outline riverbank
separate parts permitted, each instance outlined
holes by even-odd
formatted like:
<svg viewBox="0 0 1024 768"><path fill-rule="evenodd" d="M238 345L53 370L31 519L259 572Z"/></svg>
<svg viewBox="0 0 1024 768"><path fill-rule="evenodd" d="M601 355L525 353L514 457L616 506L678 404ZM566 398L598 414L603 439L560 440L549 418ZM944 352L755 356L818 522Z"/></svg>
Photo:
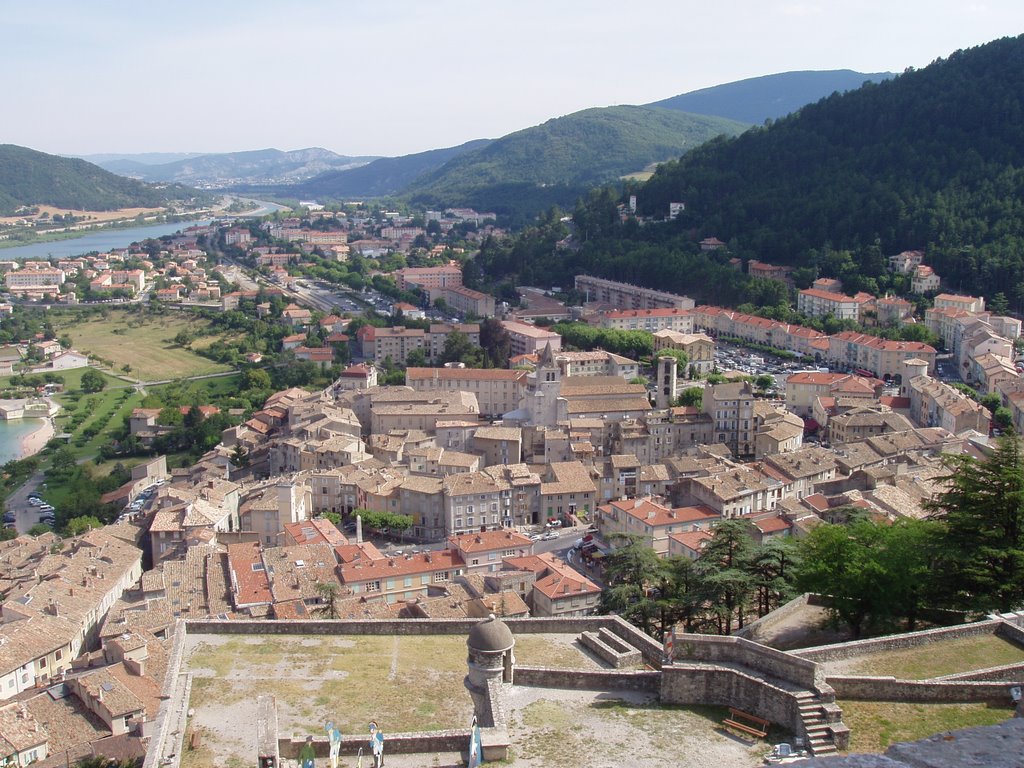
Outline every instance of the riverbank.
<svg viewBox="0 0 1024 768"><path fill-rule="evenodd" d="M20 449L21 454L20 458L26 458L35 454L41 451L55 434L55 428L52 418L42 419L39 428L21 438Z"/></svg>

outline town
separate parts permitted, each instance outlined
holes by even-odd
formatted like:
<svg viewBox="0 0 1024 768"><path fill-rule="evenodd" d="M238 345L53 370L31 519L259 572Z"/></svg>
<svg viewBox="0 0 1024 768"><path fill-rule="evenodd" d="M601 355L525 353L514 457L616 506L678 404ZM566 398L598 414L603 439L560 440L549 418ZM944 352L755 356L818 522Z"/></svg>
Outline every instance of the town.
<svg viewBox="0 0 1024 768"><path fill-rule="evenodd" d="M496 295L465 286L464 263L485 238L503 238L494 215L461 208L408 214L307 204L300 215L187 227L177 236L71 259L0 263L8 296L0 308L7 324L35 307L241 318L273 330L217 352L265 391L281 376L305 372L301 383L273 390L252 409L211 400L174 407L132 407L106 458L127 461L127 478L100 498L98 526L62 537L78 514L53 503L41 473L8 499L5 526L15 537L0 543L0 657L0 735L10 761L142 756L158 718L176 625L203 620L574 618L607 612L615 554L628 547L698 563L730 521L742 521L753 546L806 537L817 527L861 515L874 521L925 520L948 454L987 457L1000 430L1024 431L1024 380L1017 359L1022 321L986 308L986 298L945 292L922 250L894 254L889 269L910 279L911 294L931 299L923 314L909 297L844 294L839 280L821 277L795 295L798 313L857 326L832 333L721 307L698 305L689 297L581 274L571 288L521 287ZM0 374L16 380L96 368L126 381L126 393L147 385L130 362L119 371L57 333L13 340L0 353ZM185 419L192 429L217 422L219 431L195 462L169 461L162 451ZM4 419L55 413L56 379L28 397L3 402ZM742 610L693 620L700 631L726 634L744 624ZM734 258L736 269L794 287L788 269ZM934 343L883 338L874 329L923 328ZM751 618L762 617L787 602L782 592L767 594ZM700 248L713 251L727 246L709 237ZM632 358L608 341L639 350ZM820 740L816 754L835 749Z"/></svg>

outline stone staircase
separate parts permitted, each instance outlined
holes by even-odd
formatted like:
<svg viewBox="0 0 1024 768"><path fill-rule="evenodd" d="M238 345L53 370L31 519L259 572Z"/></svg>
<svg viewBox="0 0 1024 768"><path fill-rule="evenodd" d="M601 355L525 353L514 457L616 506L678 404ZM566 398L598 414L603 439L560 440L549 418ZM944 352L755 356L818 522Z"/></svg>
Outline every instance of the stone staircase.
<svg viewBox="0 0 1024 768"><path fill-rule="evenodd" d="M821 699L811 691L800 691L794 695L798 702L800 717L806 736L808 750L815 756L833 754L838 751L833 740L831 728L827 719L827 712Z"/></svg>

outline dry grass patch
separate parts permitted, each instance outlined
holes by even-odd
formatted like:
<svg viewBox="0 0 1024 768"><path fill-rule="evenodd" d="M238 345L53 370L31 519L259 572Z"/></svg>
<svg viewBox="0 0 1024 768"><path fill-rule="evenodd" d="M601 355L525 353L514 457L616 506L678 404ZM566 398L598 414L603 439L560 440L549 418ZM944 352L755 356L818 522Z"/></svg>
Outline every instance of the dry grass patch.
<svg viewBox="0 0 1024 768"><path fill-rule="evenodd" d="M576 635L559 635L535 634L535 635L517 635L514 649L515 663L527 666L547 667L561 669L600 669L605 668L586 652L576 640Z"/></svg>
<svg viewBox="0 0 1024 768"><path fill-rule="evenodd" d="M71 213L77 218L84 218L89 217L87 221L76 222L76 225L84 224L88 225L102 222L126 219L132 219L141 214L145 216L161 214L165 210L161 208L125 208L107 211L90 211L78 209L57 208L50 205L37 205L39 212L36 216L16 216L0 217L0 224L12 225L23 219L30 219L39 220L43 212L50 215L44 220L49 221L53 215Z"/></svg>
<svg viewBox="0 0 1024 768"><path fill-rule="evenodd" d="M320 734L326 721L333 720L344 733L362 732L369 720L377 720L389 731L433 730L467 726L472 718L472 702L462 683L466 673L464 637L459 636L265 636L208 636L198 640L188 662L194 676L192 702L197 722L216 721L230 709L243 704L255 711L254 688L277 696L281 733Z"/></svg>
<svg viewBox="0 0 1024 768"><path fill-rule="evenodd" d="M986 635L979 637L962 638L931 643L916 647L879 652L825 664L828 674L840 671L844 674L890 675L900 679L923 679L1024 661L1024 649L995 635Z"/></svg>
<svg viewBox="0 0 1024 768"><path fill-rule="evenodd" d="M881 752L893 743L918 740L941 732L969 727L993 725L1012 717L1012 709L990 707L984 704L909 704L886 702L840 701L843 712L843 721L851 730L850 752Z"/></svg>

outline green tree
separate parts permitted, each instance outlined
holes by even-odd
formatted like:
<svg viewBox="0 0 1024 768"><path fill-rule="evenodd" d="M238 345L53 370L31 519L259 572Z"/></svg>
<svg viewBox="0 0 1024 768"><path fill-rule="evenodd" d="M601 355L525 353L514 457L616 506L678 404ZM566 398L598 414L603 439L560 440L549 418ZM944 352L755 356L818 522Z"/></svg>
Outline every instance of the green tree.
<svg viewBox="0 0 1024 768"><path fill-rule="evenodd" d="M1019 438L1007 435L998 441L995 451L984 460L968 455L951 455L944 458L950 472L942 479L945 484L927 507L946 525L940 572L944 578L942 592L953 605L975 612L1009 611L1019 607L1024 599L1024 459Z"/></svg>
<svg viewBox="0 0 1024 768"><path fill-rule="evenodd" d="M421 347L417 347L409 351L406 360L407 367L424 367L427 365L426 354L425 350Z"/></svg>
<svg viewBox="0 0 1024 768"><path fill-rule="evenodd" d="M703 398L704 389L700 387L690 387L681 392L677 399L677 405L685 407L702 406Z"/></svg>
<svg viewBox="0 0 1024 768"><path fill-rule="evenodd" d="M321 582L316 584L315 588L320 600L326 604L323 608L332 620L337 618L337 600L340 593L340 589L338 584L334 582Z"/></svg>
<svg viewBox="0 0 1024 768"><path fill-rule="evenodd" d="M752 535L752 522L736 518L722 521L717 527L697 563L697 573L705 601L710 606L713 619L720 634L731 634L734 620L740 628L744 625L746 611L754 589L752 566L754 555L754 545Z"/></svg>
<svg viewBox="0 0 1024 768"><path fill-rule="evenodd" d="M776 384L774 377L768 374L761 374L756 377L754 381L754 386L762 392L765 392Z"/></svg>
<svg viewBox="0 0 1024 768"><path fill-rule="evenodd" d="M76 536L93 528L100 528L104 525L99 519L94 516L80 516L69 519L64 529L68 536Z"/></svg>
<svg viewBox="0 0 1024 768"><path fill-rule="evenodd" d="M642 538L631 535L617 534L612 537L617 546L605 559L605 576L607 587L602 591L600 609L602 613L615 613L639 627L646 633L651 634L653 630L653 621L662 613L662 607L652 589L663 581L665 564Z"/></svg>
<svg viewBox="0 0 1024 768"><path fill-rule="evenodd" d="M81 375L81 388L84 393L94 393L102 391L106 385L106 380L103 375L94 369L89 368Z"/></svg>
<svg viewBox="0 0 1024 768"><path fill-rule="evenodd" d="M30 528L27 533L30 536L36 537L51 532L50 527L46 525L41 523L37 523Z"/></svg>

